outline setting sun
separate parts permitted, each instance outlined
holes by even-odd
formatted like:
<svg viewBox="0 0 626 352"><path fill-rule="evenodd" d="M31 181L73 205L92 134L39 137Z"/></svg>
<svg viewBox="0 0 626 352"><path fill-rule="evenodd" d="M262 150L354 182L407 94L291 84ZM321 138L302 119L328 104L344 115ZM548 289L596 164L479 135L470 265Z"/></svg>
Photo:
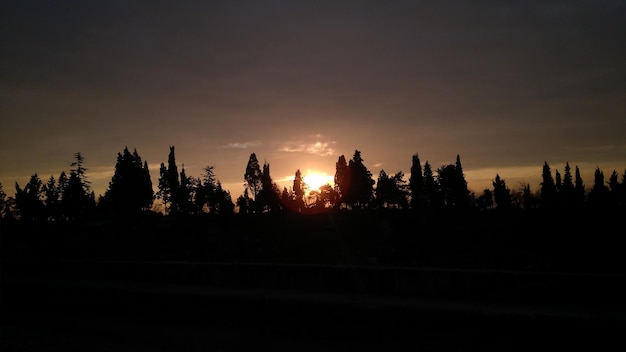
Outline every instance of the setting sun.
<svg viewBox="0 0 626 352"><path fill-rule="evenodd" d="M334 180L334 175L329 175L318 173L312 172L303 176L303 180L308 186L309 190L319 190L320 187L326 184L333 184Z"/></svg>

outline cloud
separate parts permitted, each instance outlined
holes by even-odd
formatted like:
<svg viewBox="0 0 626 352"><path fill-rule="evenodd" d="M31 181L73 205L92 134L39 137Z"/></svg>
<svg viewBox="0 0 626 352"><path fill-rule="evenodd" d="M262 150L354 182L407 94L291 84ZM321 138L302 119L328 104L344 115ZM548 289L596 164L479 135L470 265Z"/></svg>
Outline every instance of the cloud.
<svg viewBox="0 0 626 352"><path fill-rule="evenodd" d="M335 143L333 142L317 142L308 146L307 145L306 151L309 153L322 156L331 156L335 154L334 148L333 150L330 146L331 145Z"/></svg>
<svg viewBox="0 0 626 352"><path fill-rule="evenodd" d="M335 151L332 147L335 143L334 141L328 142L323 142L317 141L312 143L302 143L291 145L284 146L278 149L279 152L292 153L303 152L320 156L330 156L335 155Z"/></svg>
<svg viewBox="0 0 626 352"><path fill-rule="evenodd" d="M226 145L219 147L222 149L245 149L253 147L260 145L260 143L255 141L251 141L253 142L248 142L240 143L238 142L230 143Z"/></svg>
<svg viewBox="0 0 626 352"><path fill-rule="evenodd" d="M296 146L286 146L278 149L279 152L293 153L298 152L302 152L306 150L306 147L303 145L300 145Z"/></svg>

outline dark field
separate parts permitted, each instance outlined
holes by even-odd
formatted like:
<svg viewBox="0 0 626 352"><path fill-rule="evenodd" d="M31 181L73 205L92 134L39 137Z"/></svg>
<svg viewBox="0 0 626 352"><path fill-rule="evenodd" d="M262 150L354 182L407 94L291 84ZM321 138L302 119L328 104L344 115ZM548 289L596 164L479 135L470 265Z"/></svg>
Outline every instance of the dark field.
<svg viewBox="0 0 626 352"><path fill-rule="evenodd" d="M619 216L608 214L576 214L562 215L535 213L453 215L426 218L398 212L354 214L324 213L309 216L279 215L238 218L141 219L134 223L93 222L88 224L2 224L1 350L5 351L250 351L501 351L562 350L576 347L597 350L624 350L623 332L626 325L626 280Z"/></svg>

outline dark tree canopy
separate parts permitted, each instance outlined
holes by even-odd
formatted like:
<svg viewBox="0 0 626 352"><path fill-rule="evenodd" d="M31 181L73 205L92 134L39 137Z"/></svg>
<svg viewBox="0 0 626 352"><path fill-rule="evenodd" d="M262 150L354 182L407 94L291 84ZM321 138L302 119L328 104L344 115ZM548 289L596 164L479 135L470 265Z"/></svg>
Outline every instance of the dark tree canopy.
<svg viewBox="0 0 626 352"><path fill-rule="evenodd" d="M180 207L184 196L181 187L175 154L175 146L169 146L170 151L168 157L168 162L167 166L162 162L160 166L160 173L158 185L159 190L157 193L157 198L162 199L165 209L167 213L173 212L176 213L181 211Z"/></svg>
<svg viewBox="0 0 626 352"><path fill-rule="evenodd" d="M609 201L609 189L605 183L605 179L603 171L596 167L594 174L594 183L590 191L588 196L590 205L597 208L606 207Z"/></svg>
<svg viewBox="0 0 626 352"><path fill-rule="evenodd" d="M335 189L340 198L338 206L339 205L348 203L347 202L346 198L349 192L350 186L350 170L348 164L344 155L340 155L336 164L336 169L334 177Z"/></svg>
<svg viewBox="0 0 626 352"><path fill-rule="evenodd" d="M404 179L404 175L401 171L392 176L388 176L384 170L381 170L376 185L375 194L378 205L385 208L399 208L403 209L408 208L408 193L406 182Z"/></svg>
<svg viewBox="0 0 626 352"><path fill-rule="evenodd" d="M293 202L294 204L293 209L299 212L304 208L305 185L303 179L300 169L297 169L294 176L292 191L293 191Z"/></svg>
<svg viewBox="0 0 626 352"><path fill-rule="evenodd" d="M43 195L44 187L42 181L36 173L31 176L29 181L23 190L16 181L15 188L16 188L15 201L16 206L19 210L19 218L28 221L44 220L45 214L45 206L43 200Z"/></svg>
<svg viewBox="0 0 626 352"><path fill-rule="evenodd" d="M270 172L270 164L266 162L263 166L261 177L261 188L258 194L257 205L259 211L264 212L276 211L281 209L280 196L280 191L276 183L272 179Z"/></svg>
<svg viewBox="0 0 626 352"><path fill-rule="evenodd" d="M75 153L75 162L69 164L75 168L71 170L67 183L63 191L62 204L63 212L68 219L81 219L89 215L96 207L95 195L90 189L90 184L87 180L86 173L87 169L83 167L84 159L80 153Z"/></svg>
<svg viewBox="0 0 626 352"><path fill-rule="evenodd" d="M326 184L318 190L311 191L305 200L306 185L299 169L295 173L291 191L285 187L281 191L270 175L270 165L266 161L261 168L255 153L251 153L244 176L244 193L235 200L240 214L265 213L289 209L299 212L315 212L329 208L359 209L372 208L410 208L418 214L434 215L441 210L479 209L484 211L492 209L516 208L520 209L553 208L584 209L598 207L623 207L626 203L626 171L621 175L614 169L606 183L603 171L596 168L592 189L587 193L577 165L573 174L568 161L562 173L555 169L555 179L548 163L544 161L540 191L533 195L529 184L512 191L498 173L492 183L494 189L486 189L478 197L468 189L459 154L454 164L443 165L434 172L428 160L422 165L418 153L412 155L410 176L407 184L401 171L391 175L382 168L375 182L358 149L353 156L348 162L343 154L336 161L335 185ZM12 218L27 221L62 221L85 218L97 211L108 214L132 214L150 210L155 197L147 162L143 161L136 150L131 153L126 146L117 156L114 174L104 195L96 202L87 177L83 154L75 152L69 175L62 171L57 180L53 175L44 183L35 173L23 189L16 182L16 195L13 199L0 191L0 218ZM224 190L214 174L214 166L204 167L201 177L188 176L183 163L180 174L176 165L175 146L170 146L167 164L160 163L157 198L162 200L167 214L196 215L204 213L219 214L234 213L235 207L229 192Z"/></svg>
<svg viewBox="0 0 626 352"><path fill-rule="evenodd" d="M374 186L375 182L371 173L364 164L364 161L359 150L355 150L353 157L348 163L349 175L349 184L347 193L344 198L347 204L357 208L364 208L368 207L374 196Z"/></svg>
<svg viewBox="0 0 626 352"><path fill-rule="evenodd" d="M471 207L471 198L464 175L459 155L457 155L456 162L455 164L444 165L437 170L437 179L444 203L448 207L461 208L465 209Z"/></svg>
<svg viewBox="0 0 626 352"><path fill-rule="evenodd" d="M105 193L103 200L112 211L118 214L130 215L142 211L149 210L152 205L154 198L154 192L147 162L143 162L136 149L132 154L126 146L122 152L118 154L114 174Z"/></svg>
<svg viewBox="0 0 626 352"><path fill-rule="evenodd" d="M557 193L556 188L556 184L553 177L549 164L545 160L543 167L542 173L541 192L541 201L543 207L555 207Z"/></svg>
<svg viewBox="0 0 626 352"><path fill-rule="evenodd" d="M493 194L497 209L509 209L513 206L512 199L510 189L506 185L505 180L501 179L499 175L497 174L492 184L493 184L494 190Z"/></svg>
<svg viewBox="0 0 626 352"><path fill-rule="evenodd" d="M244 176L245 181L244 185L249 191L249 196L251 192L252 200L256 200L259 193L262 188L262 172L260 164L255 153L251 153L246 168Z"/></svg>
<svg viewBox="0 0 626 352"><path fill-rule="evenodd" d="M425 199L425 189L424 180L421 163L419 157L416 152L412 157L412 163L411 165L409 182L410 198L411 198L410 203L411 208L418 210L426 208Z"/></svg>

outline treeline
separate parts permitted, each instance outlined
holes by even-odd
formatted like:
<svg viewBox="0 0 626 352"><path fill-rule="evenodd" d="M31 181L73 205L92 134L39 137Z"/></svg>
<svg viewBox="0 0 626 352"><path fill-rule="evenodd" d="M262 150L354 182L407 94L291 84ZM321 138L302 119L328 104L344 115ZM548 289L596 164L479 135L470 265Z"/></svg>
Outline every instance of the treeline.
<svg viewBox="0 0 626 352"><path fill-rule="evenodd" d="M96 199L87 176L83 154L75 153L69 174L64 171L56 178L52 175L45 183L35 172L23 189L16 181L14 197L8 196L0 183L0 215L2 220L41 221L69 221L96 218L131 218L143 213L155 213L155 201L160 201L164 208L162 212L167 215L186 215L211 214L215 215L250 214L287 211L300 213L317 212L329 209L401 209L432 213L443 210L541 209L606 209L622 207L626 204L626 169L621 176L614 169L606 182L603 170L596 169L592 186L586 188L577 165L573 174L568 162L562 174L557 170L554 175L548 163L544 162L540 189L533 193L528 184L520 192L513 192L497 173L490 188L477 195L468 189L459 154L454 164L444 165L434 170L428 161L422 164L417 153L413 155L408 181L402 171L389 175L382 169L376 180L365 165L360 151L356 149L350 161L343 154L337 159L333 185L327 184L316 190L309 190L299 169L295 171L292 187L280 189L271 176L269 163L260 164L255 153L251 154L245 169L243 194L233 201L230 192L223 189L214 172L214 166L206 166L201 177L188 176L183 166L178 172L174 146L170 146L167 164L161 162L156 192L153 186L147 162L143 161L136 149L131 153L127 147L118 154L113 176L105 193Z"/></svg>

